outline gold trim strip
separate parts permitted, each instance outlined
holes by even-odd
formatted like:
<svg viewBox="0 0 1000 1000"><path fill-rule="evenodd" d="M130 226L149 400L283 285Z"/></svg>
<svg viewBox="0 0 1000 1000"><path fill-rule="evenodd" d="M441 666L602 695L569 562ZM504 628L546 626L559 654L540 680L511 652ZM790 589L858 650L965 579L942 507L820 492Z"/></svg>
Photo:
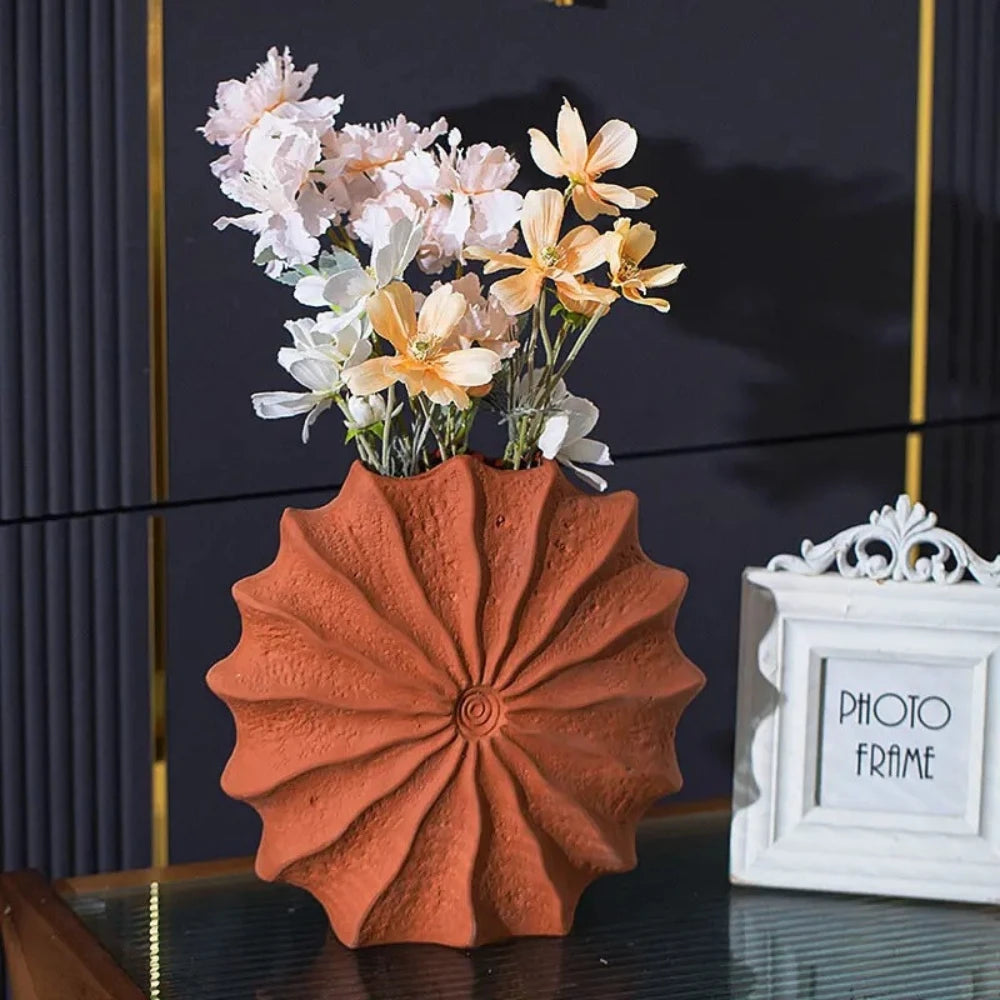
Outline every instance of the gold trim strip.
<svg viewBox="0 0 1000 1000"><path fill-rule="evenodd" d="M909 418L911 425L923 424L926 419L929 306L929 280L931 236L933 127L934 71L936 0L920 0L919 45L915 171L914 225ZM921 497L923 472L923 434L919 431L911 431L906 438L905 465L905 490L915 502Z"/></svg>
<svg viewBox="0 0 1000 1000"><path fill-rule="evenodd" d="M153 867L165 867L169 862L168 788L167 782L166 643L165 619L166 615L166 525L163 516L153 515L147 519L147 564L149 568L148 591L148 632L150 675L150 735L152 755L151 769L151 862Z"/></svg>
<svg viewBox="0 0 1000 1000"><path fill-rule="evenodd" d="M151 500L155 503L165 501L169 496L167 380L166 264L164 158L163 25L162 0L147 0L147 185L149 336L150 370L149 379ZM151 844L153 865L160 866L168 864L167 732L166 723L166 534L164 518L152 515L148 522L148 577L150 700L150 722L152 757L151 786Z"/></svg>

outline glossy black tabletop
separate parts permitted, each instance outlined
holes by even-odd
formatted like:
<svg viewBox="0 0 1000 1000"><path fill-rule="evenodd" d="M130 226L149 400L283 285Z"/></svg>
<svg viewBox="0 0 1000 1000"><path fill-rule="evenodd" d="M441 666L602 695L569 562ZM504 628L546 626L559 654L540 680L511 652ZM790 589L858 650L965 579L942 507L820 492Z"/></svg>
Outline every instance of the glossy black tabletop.
<svg viewBox="0 0 1000 1000"><path fill-rule="evenodd" d="M791 1000L1000 1000L1000 909L936 903L734 888L727 883L727 824L718 817L647 821L640 830L638 870L594 883L581 902L573 932L566 939L525 939L465 952L434 946L405 945L350 951L332 938L321 908L305 893L287 886L262 884L247 874L169 882L71 897L67 902L148 995L163 1000L360 1000L367 997L394 1000L715 1000L781 998Z"/></svg>

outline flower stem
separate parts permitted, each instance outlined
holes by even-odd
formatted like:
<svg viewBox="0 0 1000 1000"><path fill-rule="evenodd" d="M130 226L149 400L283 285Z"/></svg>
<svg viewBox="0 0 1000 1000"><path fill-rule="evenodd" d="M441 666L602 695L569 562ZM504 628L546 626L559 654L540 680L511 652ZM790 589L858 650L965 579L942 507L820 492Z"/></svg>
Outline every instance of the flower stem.
<svg viewBox="0 0 1000 1000"><path fill-rule="evenodd" d="M389 466L390 448L393 424L393 415L395 404L395 384L390 384L387 390L386 415L383 427L381 455L382 463L382 475L392 475Z"/></svg>
<svg viewBox="0 0 1000 1000"><path fill-rule="evenodd" d="M564 376L598 323L609 310L603 306L598 309L578 336L565 360L559 370L554 380L555 383Z"/></svg>

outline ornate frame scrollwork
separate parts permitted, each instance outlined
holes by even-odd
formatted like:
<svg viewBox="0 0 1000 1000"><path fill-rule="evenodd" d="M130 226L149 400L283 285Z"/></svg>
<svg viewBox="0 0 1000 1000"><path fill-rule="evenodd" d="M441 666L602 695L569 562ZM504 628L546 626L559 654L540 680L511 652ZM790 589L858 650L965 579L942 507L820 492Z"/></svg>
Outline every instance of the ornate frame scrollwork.
<svg viewBox="0 0 1000 1000"><path fill-rule="evenodd" d="M871 512L868 523L845 529L821 544L813 544L808 538L801 543L801 556L785 554L775 556L768 564L768 570L784 570L802 575L820 575L835 565L840 575L847 578L866 578L877 581L889 580L922 583L956 584L968 574L981 584L990 587L1000 587L1000 554L990 562L979 555L958 535L937 526L937 514L927 511L922 503L913 503L908 495L900 494L894 507L887 505ZM889 554L868 549L872 544L881 544ZM931 548L930 554L923 552L922 547Z"/></svg>

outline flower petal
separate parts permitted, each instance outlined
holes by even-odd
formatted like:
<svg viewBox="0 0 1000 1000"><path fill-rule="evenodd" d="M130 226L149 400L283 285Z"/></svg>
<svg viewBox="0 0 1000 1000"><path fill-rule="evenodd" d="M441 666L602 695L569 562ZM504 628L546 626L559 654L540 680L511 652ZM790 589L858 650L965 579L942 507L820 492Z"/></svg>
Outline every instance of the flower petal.
<svg viewBox="0 0 1000 1000"><path fill-rule="evenodd" d="M509 253L493 253L477 246L466 250L464 255L468 258L486 260L487 262L483 269L485 274L490 274L500 270L513 269L524 269L533 267L534 263L532 259L520 255ZM471 250L479 251L479 255L472 255Z"/></svg>
<svg viewBox="0 0 1000 1000"><path fill-rule="evenodd" d="M327 281L326 277L317 274L303 277L296 284L294 290L294 298L299 302L305 305L318 308L325 308L328 304L323 294Z"/></svg>
<svg viewBox="0 0 1000 1000"><path fill-rule="evenodd" d="M489 293L497 300L508 315L514 316L526 311L534 306L538 299L542 287L543 275L535 269L528 269L494 283Z"/></svg>
<svg viewBox="0 0 1000 1000"><path fill-rule="evenodd" d="M373 327L378 334L394 346L398 353L405 354L409 351L409 343L417 328L416 313L412 290L403 282L394 282L373 295L368 304L368 315ZM372 390L367 390L356 394L369 394Z"/></svg>
<svg viewBox="0 0 1000 1000"><path fill-rule="evenodd" d="M389 230L388 242L378 248L374 255L374 267L377 285L382 288L395 278L400 277L416 255L423 237L422 227L407 217L402 217L394 222Z"/></svg>
<svg viewBox="0 0 1000 1000"><path fill-rule="evenodd" d="M331 407L332 403L332 399L328 397L317 401L315 406L310 411L307 415L303 424L301 434L301 439L304 444L308 443L311 428L320 415Z"/></svg>
<svg viewBox="0 0 1000 1000"><path fill-rule="evenodd" d="M675 283L685 268L685 264L668 264L639 271L635 277L647 288L662 287Z"/></svg>
<svg viewBox="0 0 1000 1000"><path fill-rule="evenodd" d="M450 352L438 358L435 365L437 372L448 381L463 387L484 385L490 382L493 376L500 367L501 361L497 353L485 348L470 348Z"/></svg>
<svg viewBox="0 0 1000 1000"><path fill-rule="evenodd" d="M454 290L450 285L440 285L432 291L422 305L417 322L418 332L438 343L444 342L465 314L467 307L467 300L461 293Z"/></svg>
<svg viewBox="0 0 1000 1000"><path fill-rule="evenodd" d="M584 174L588 155L586 133L579 112L564 98L557 120L557 138L560 155L573 174Z"/></svg>
<svg viewBox="0 0 1000 1000"><path fill-rule="evenodd" d="M442 406L453 404L460 409L467 409L471 401L468 394L464 389L442 377L432 370L424 370L418 377L411 380L407 378L407 385L411 390L418 387L418 391L422 392L433 402Z"/></svg>
<svg viewBox="0 0 1000 1000"><path fill-rule="evenodd" d="M564 413L557 413L545 419L542 432L539 436L537 443L538 448L546 459L555 459L562 448L569 431L570 420L568 415Z"/></svg>
<svg viewBox="0 0 1000 1000"><path fill-rule="evenodd" d="M608 484L606 480L602 477L588 469L585 469L560 456L559 459L560 463L573 470L577 476L599 491L604 492L607 488Z"/></svg>
<svg viewBox="0 0 1000 1000"><path fill-rule="evenodd" d="M555 279L556 289L560 298L575 302L579 305L590 303L596 303L605 306L609 306L617 300L618 294L614 289L604 288L588 282L581 281L573 276L565 275ZM577 308L567 305L573 311L580 312L591 316L596 310L589 308Z"/></svg>
<svg viewBox="0 0 1000 1000"><path fill-rule="evenodd" d="M576 442L582 439L595 427L599 417L599 408L589 399L568 394L566 399L560 404L561 411L567 415L569 423L566 442L563 449L564 453Z"/></svg>
<svg viewBox="0 0 1000 1000"><path fill-rule="evenodd" d="M545 173L553 177L565 176L569 172L569 168L549 138L538 129L529 129L531 154L537 166Z"/></svg>
<svg viewBox="0 0 1000 1000"><path fill-rule="evenodd" d="M253 393L251 400L255 414L261 419L278 419L305 413L312 409L316 401L312 393L279 391Z"/></svg>
<svg viewBox="0 0 1000 1000"><path fill-rule="evenodd" d="M357 303L376 291L376 282L359 266L355 268L342 270L326 279L323 288L321 305L331 304L343 309L353 309ZM298 289L304 282L311 279L303 279L296 287L296 298L298 298Z"/></svg>
<svg viewBox="0 0 1000 1000"><path fill-rule="evenodd" d="M583 225L572 229L559 243L559 249L563 252L562 268L569 273L576 275L592 269L607 261L610 248L607 234L600 234L593 226Z"/></svg>
<svg viewBox="0 0 1000 1000"><path fill-rule="evenodd" d="M623 255L633 262L638 264L645 259L654 247L656 240L656 232L645 222L630 226L624 233L622 248Z"/></svg>
<svg viewBox="0 0 1000 1000"><path fill-rule="evenodd" d="M292 359L286 366L289 373L301 384L312 391L320 393L329 392L338 387L340 383L340 374L336 365L326 357L310 355ZM294 349L286 348L282 351L293 351Z"/></svg>
<svg viewBox="0 0 1000 1000"><path fill-rule="evenodd" d="M615 216L619 214L618 209L600 200L586 186L576 185L572 192L572 201L577 214L586 221L591 221L602 213Z"/></svg>
<svg viewBox="0 0 1000 1000"><path fill-rule="evenodd" d="M527 247L532 258L537 259L544 249L554 246L558 241L565 208L562 194L554 189L531 190L525 197L521 223L521 227Z"/></svg>
<svg viewBox="0 0 1000 1000"><path fill-rule="evenodd" d="M614 464L607 445L589 438L582 438L564 447L562 456L571 461L603 466L609 466Z"/></svg>
<svg viewBox="0 0 1000 1000"><path fill-rule="evenodd" d="M624 297L637 304L653 307L662 313L670 312L670 303L666 299L651 297L644 297L634 286L628 285L623 288Z"/></svg>
<svg viewBox="0 0 1000 1000"><path fill-rule="evenodd" d="M642 208L648 205L651 198L656 196L656 192L650 188L638 187L630 189L618 185L606 183L594 183L589 186L591 194L601 200L624 209L631 210Z"/></svg>
<svg viewBox="0 0 1000 1000"><path fill-rule="evenodd" d="M381 391L402 378L399 366L399 359L392 357L376 357L344 371L343 378L353 395L366 396Z"/></svg>
<svg viewBox="0 0 1000 1000"><path fill-rule="evenodd" d="M628 163L634 156L637 145L637 134L635 128L623 121L614 119L607 122L592 139L588 148L587 174L594 179L605 171L618 168Z"/></svg>

